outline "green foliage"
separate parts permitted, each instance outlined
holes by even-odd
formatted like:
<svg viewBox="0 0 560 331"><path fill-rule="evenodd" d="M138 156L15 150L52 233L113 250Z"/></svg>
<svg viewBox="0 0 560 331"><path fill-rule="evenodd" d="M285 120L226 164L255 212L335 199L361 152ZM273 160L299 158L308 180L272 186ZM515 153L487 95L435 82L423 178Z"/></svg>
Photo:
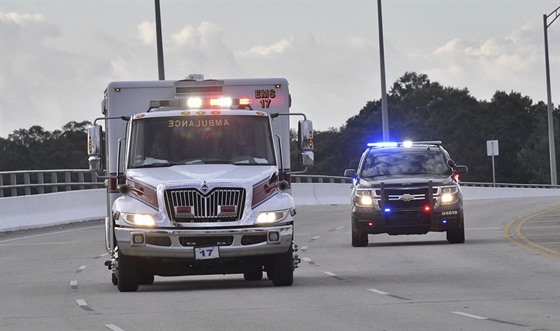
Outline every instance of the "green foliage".
<svg viewBox="0 0 560 331"><path fill-rule="evenodd" d="M467 89L457 89L443 86L428 79L427 75L407 72L393 84L388 94L388 112L390 139L394 141L413 140L440 140L458 164L466 164L470 172L461 179L465 181L492 182L492 169L491 158L486 155L486 140L499 140L500 155L495 158L496 182L513 183L550 183L547 123L547 109L544 103L533 104L531 99L514 92L508 93L497 91L491 101L478 101L472 97ZM366 143L370 141L382 141L381 100L370 102L340 128L316 133L315 166L306 173L341 176L346 168L356 168ZM558 108L554 110L556 147L559 143L558 122L560 118L560 112Z"/></svg>
<svg viewBox="0 0 560 331"><path fill-rule="evenodd" d="M40 126L33 126L27 130L23 129L16 130L6 138L0 138L0 171L25 170L68 169L83 169L88 167L87 161L86 138L86 127L89 123L88 121L78 122L72 121L63 126L62 131L58 130L51 132L45 130Z"/></svg>

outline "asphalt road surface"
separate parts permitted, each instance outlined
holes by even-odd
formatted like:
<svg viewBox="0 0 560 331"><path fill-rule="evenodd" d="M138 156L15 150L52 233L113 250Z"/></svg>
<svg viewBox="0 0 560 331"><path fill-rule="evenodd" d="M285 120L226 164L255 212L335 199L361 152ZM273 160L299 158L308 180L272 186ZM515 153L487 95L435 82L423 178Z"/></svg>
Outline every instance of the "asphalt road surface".
<svg viewBox="0 0 560 331"><path fill-rule="evenodd" d="M102 223L97 221L45 229L1 234L0 242L0 330L246 330L560 330L560 200L556 198L476 200L465 202L466 242L462 244L448 244L443 233L408 236L369 235L369 247L353 248L350 243L350 214L348 205L298 207L296 236L301 261L292 287L274 287L269 280L247 282L242 275L169 277L157 277L153 286L141 286L135 293L119 293L103 263L107 258L104 248Z"/></svg>

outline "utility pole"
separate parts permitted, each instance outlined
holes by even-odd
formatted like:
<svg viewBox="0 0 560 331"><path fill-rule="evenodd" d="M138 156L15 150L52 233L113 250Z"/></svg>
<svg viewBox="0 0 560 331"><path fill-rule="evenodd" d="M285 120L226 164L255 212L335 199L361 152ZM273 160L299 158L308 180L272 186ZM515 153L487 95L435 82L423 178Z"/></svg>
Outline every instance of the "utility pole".
<svg viewBox="0 0 560 331"><path fill-rule="evenodd" d="M550 169L551 185L557 185L556 157L555 152L554 129L553 109L551 92L550 73L549 59L548 46L548 37L547 28L559 17L560 6L548 15L543 15L544 34L545 52L546 81L547 88L548 122L549 155L550 159ZM554 15L550 23L547 22L549 17L551 17Z"/></svg>
<svg viewBox="0 0 560 331"><path fill-rule="evenodd" d="M155 0L155 10L156 28L157 48L158 66L159 80L165 80L164 62L163 53L162 30L161 25L160 4L160 0Z"/></svg>
<svg viewBox="0 0 560 331"><path fill-rule="evenodd" d="M378 20L380 59L381 86L382 98L382 121L383 141L388 141L389 139L388 112L386 86L385 69L383 37L382 11L381 0L377 0L378 8Z"/></svg>

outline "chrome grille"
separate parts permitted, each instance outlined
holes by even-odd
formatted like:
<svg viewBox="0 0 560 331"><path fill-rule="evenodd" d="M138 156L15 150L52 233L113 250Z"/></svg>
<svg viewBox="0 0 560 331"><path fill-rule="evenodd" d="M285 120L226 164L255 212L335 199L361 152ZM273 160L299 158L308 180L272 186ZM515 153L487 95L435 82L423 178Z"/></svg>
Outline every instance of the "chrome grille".
<svg viewBox="0 0 560 331"><path fill-rule="evenodd" d="M167 190L165 194L165 201L169 218L176 222L220 222L235 221L239 220L243 212L245 197L245 190L240 188L216 188L206 194L195 189L175 190Z"/></svg>

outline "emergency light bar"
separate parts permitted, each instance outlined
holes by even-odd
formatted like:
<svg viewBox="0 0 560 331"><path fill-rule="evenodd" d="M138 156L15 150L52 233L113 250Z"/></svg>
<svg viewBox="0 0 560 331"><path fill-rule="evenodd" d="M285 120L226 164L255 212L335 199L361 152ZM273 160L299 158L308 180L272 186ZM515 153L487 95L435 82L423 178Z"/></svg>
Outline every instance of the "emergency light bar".
<svg viewBox="0 0 560 331"><path fill-rule="evenodd" d="M411 147L417 145L435 145L439 146L443 143L440 141L404 141L402 142L383 142L367 143L368 148L369 147L378 148L385 148L406 147L404 148Z"/></svg>
<svg viewBox="0 0 560 331"><path fill-rule="evenodd" d="M243 98L233 99L229 97L203 98L197 97L190 97L186 99L158 100L150 100L148 103L149 110L156 108L173 107L173 108L190 109L210 108L245 109L251 109L251 98Z"/></svg>

